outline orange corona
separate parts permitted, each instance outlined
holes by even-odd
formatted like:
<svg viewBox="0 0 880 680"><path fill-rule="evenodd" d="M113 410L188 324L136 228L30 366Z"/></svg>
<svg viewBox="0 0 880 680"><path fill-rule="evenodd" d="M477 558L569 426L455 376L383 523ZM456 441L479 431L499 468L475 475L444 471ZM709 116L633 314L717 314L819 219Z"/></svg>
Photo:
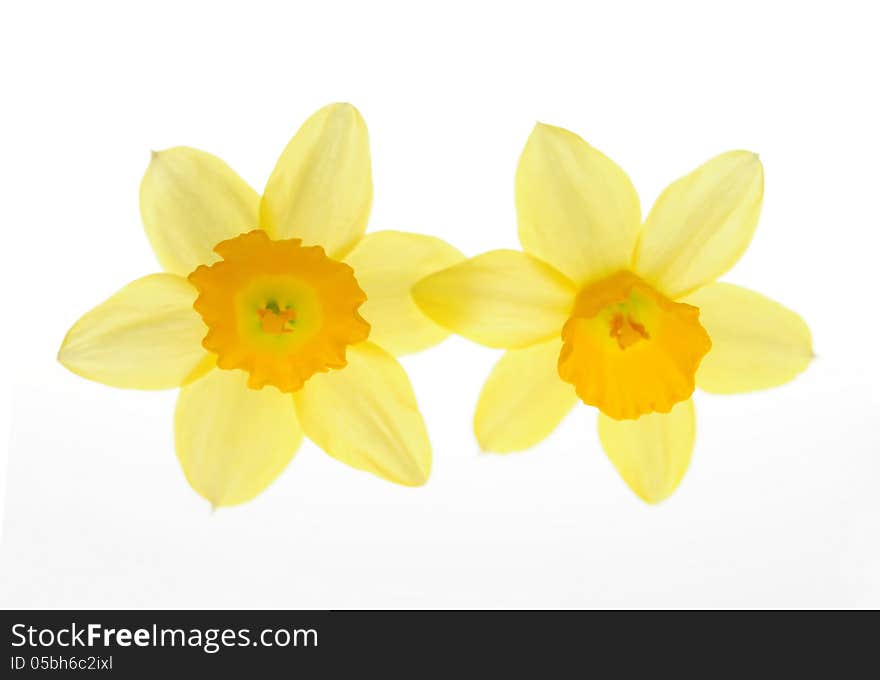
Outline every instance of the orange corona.
<svg viewBox="0 0 880 680"><path fill-rule="evenodd" d="M201 265L187 277L200 293L193 306L209 328L202 345L215 354L218 367L225 369L242 369L249 373L248 386L255 390L271 384L284 392L298 391L314 373L346 366L346 346L366 340L371 328L357 311L366 299L350 266L328 257L320 246L303 246L300 239L272 241L264 231L256 230L219 243L213 250L224 259L211 265Z"/></svg>
<svg viewBox="0 0 880 680"><path fill-rule="evenodd" d="M653 412L668 413L676 403L689 398L694 391L696 370L711 346L710 338L700 323L698 307L669 300L631 272L620 272L582 290L577 297L571 316L562 329L563 346L558 361L558 373L563 380L573 384L579 397L587 404L598 407L603 413L618 420L631 419Z"/></svg>

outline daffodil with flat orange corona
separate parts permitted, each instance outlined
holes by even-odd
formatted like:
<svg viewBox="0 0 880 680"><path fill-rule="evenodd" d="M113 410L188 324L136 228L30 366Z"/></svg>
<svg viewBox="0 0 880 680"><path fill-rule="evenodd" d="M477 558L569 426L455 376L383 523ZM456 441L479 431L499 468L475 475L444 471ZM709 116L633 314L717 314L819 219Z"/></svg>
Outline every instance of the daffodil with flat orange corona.
<svg viewBox="0 0 880 680"><path fill-rule="evenodd" d="M481 344L508 350L492 370L479 398L474 420L476 437L485 451L508 452L529 448L550 434L578 400L599 409L599 438L609 458L631 489L646 502L661 502L675 490L689 466L695 438L694 388L725 395L784 384L806 368L813 355L809 329L797 314L758 293L717 280L744 254L757 225L763 194L763 168L756 154L736 150L717 156L665 188L643 223L638 195L623 170L573 132L539 123L529 138L518 165L515 184L519 237L524 251L495 250L429 275L414 286L414 298L426 313L443 326Z"/></svg>
<svg viewBox="0 0 880 680"><path fill-rule="evenodd" d="M165 272L138 278L82 317L69 331L58 354L62 364L78 375L115 387L147 389L181 388L174 417L177 457L191 486L214 506L236 505L254 498L278 476L298 450L304 434L335 459L398 484L417 486L428 480L433 454L408 377L394 356L420 350L441 341L448 333L418 310L409 293L416 280L463 260L459 252L439 239L392 230L365 234L373 193L368 135L362 116L352 105L336 104L324 107L307 120L281 154L261 197L219 158L184 146L154 153L140 187L140 207L146 233Z"/></svg>

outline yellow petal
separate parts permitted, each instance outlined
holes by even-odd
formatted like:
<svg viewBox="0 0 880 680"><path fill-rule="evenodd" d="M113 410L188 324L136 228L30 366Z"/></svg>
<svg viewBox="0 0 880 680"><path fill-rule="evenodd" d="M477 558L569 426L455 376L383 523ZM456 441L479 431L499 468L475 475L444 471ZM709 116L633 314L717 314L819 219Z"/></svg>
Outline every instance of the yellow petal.
<svg viewBox="0 0 880 680"><path fill-rule="evenodd" d="M294 394L297 410L306 435L331 456L355 468L364 470L390 481L409 486L417 486L426 483L431 470L431 450L426 430L406 373L396 359L372 343L362 343L348 348L348 364L345 368L313 376L301 391Z"/></svg>
<svg viewBox="0 0 880 680"><path fill-rule="evenodd" d="M516 200L520 240L525 250L559 269L578 285L584 285L628 267L641 221L640 206L638 196L630 180L621 168L578 136L562 128L538 124L529 138L520 159L516 175Z"/></svg>
<svg viewBox="0 0 880 680"><path fill-rule="evenodd" d="M354 270L359 285L367 293L367 300L358 311L371 325L370 340L395 355L399 355L419 351L442 341L449 332L431 320L418 307L411 297L411 288L420 278L463 261L464 257L459 251L438 238L396 231L382 231L366 235L345 260Z"/></svg>
<svg viewBox="0 0 880 680"><path fill-rule="evenodd" d="M697 386L709 392L723 394L751 391L780 385L791 380L807 367L813 357L811 333L803 319L796 313L760 294L731 284L715 283L701 289L682 300L700 308L700 322L710 335L712 348L701 364L696 376Z"/></svg>
<svg viewBox="0 0 880 680"><path fill-rule="evenodd" d="M655 413L642 416L636 420L616 420L600 413L598 425L599 435L603 448L619 473L634 492L647 503L658 503L671 495L679 484L687 469L690 461L695 439L695 415L693 402L688 400L679 403L667 414Z"/></svg>
<svg viewBox="0 0 880 680"><path fill-rule="evenodd" d="M193 489L215 507L235 505L251 500L266 488L288 464L301 443L302 431L297 420L292 398L269 386L256 391L247 387L247 373L243 371L215 369L199 380L181 390L175 412L175 439L177 455L186 477Z"/></svg>
<svg viewBox="0 0 880 680"><path fill-rule="evenodd" d="M211 154L187 147L176 147L154 153L140 186L140 208L145 231L162 266L168 271L186 276L199 265L214 262L218 257L211 251L217 243L258 227L259 195L225 163Z"/></svg>
<svg viewBox="0 0 880 680"><path fill-rule="evenodd" d="M733 266L749 245L758 222L763 193L763 167L756 154L745 151L733 151L719 155L667 187L657 200L646 220L634 257L634 271L670 297L678 297L715 280Z"/></svg>
<svg viewBox="0 0 880 680"><path fill-rule="evenodd" d="M267 183L260 207L261 225L276 239L299 238L307 245L320 245L333 257L340 258L351 249L364 233L370 211L373 193L368 135L365 123L359 112L351 104L332 104L319 110L306 121L283 151Z"/></svg>
<svg viewBox="0 0 880 680"><path fill-rule="evenodd" d="M524 349L508 351L495 365L481 392L474 419L475 434L482 448L487 451L508 452L524 450L538 443L552 432L578 400L572 385L562 382L557 372L557 362L562 344L561 340L555 339Z"/></svg>
<svg viewBox="0 0 880 680"><path fill-rule="evenodd" d="M180 386L202 375L213 364L200 343L208 330L192 306L198 292L186 280L173 274L162 273L144 277L129 284L79 319L68 332L59 351L58 359L65 367L82 377L116 387L147 389L166 389Z"/></svg>
<svg viewBox="0 0 880 680"><path fill-rule="evenodd" d="M439 324L478 343L497 348L522 348L559 335L573 305L576 293L574 285L552 267L525 253L509 250L496 250L476 257L427 277L413 287L413 297L422 310Z"/></svg>

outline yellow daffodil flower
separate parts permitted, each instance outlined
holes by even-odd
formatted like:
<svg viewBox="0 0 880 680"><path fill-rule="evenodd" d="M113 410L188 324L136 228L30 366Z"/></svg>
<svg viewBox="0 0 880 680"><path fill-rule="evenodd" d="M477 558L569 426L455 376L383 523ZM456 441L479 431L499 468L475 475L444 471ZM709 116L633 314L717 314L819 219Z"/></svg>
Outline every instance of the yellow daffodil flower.
<svg viewBox="0 0 880 680"><path fill-rule="evenodd" d="M395 231L365 232L373 196L368 132L360 113L349 104L335 104L323 108L306 121L281 154L261 197L219 158L185 146L154 153L139 190L145 231L165 272L136 279L74 323L60 348L59 361L77 375L115 387L147 389L181 388L174 418L177 457L191 486L214 506L238 505L255 497L286 467L306 435L335 459L399 484L422 485L431 470L431 447L408 377L394 356L423 349L442 340L448 333L422 314L409 296L414 281L464 259L459 252L439 239Z"/></svg>
<svg viewBox="0 0 880 680"><path fill-rule="evenodd" d="M599 438L613 465L636 494L651 504L664 500L675 490L689 465L695 437L694 387L720 395L768 388L789 381L806 368L812 356L810 331L800 316L754 291L717 281L744 253L756 228L763 196L763 169L757 155L740 150L721 154L670 185L661 195L642 224L640 201L627 175L615 163L568 130L541 124L535 127L519 160L515 187L520 241L525 252L506 250L489 252L435 273L418 282L412 291L419 306L438 323L480 344L508 350L493 369L480 395L474 419L475 434L484 451L509 452L529 448L550 434L578 400L599 408Z"/></svg>

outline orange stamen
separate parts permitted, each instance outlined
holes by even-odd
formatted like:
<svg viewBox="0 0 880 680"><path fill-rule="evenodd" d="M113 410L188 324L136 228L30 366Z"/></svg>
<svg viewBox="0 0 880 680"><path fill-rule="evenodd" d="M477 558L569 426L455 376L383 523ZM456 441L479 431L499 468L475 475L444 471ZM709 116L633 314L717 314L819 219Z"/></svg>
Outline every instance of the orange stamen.
<svg viewBox="0 0 880 680"><path fill-rule="evenodd" d="M296 317L296 312L292 309L287 309L279 311L267 307L258 310L258 314L261 320L261 328L263 332L276 334L293 332L288 326L288 322L294 321Z"/></svg>

